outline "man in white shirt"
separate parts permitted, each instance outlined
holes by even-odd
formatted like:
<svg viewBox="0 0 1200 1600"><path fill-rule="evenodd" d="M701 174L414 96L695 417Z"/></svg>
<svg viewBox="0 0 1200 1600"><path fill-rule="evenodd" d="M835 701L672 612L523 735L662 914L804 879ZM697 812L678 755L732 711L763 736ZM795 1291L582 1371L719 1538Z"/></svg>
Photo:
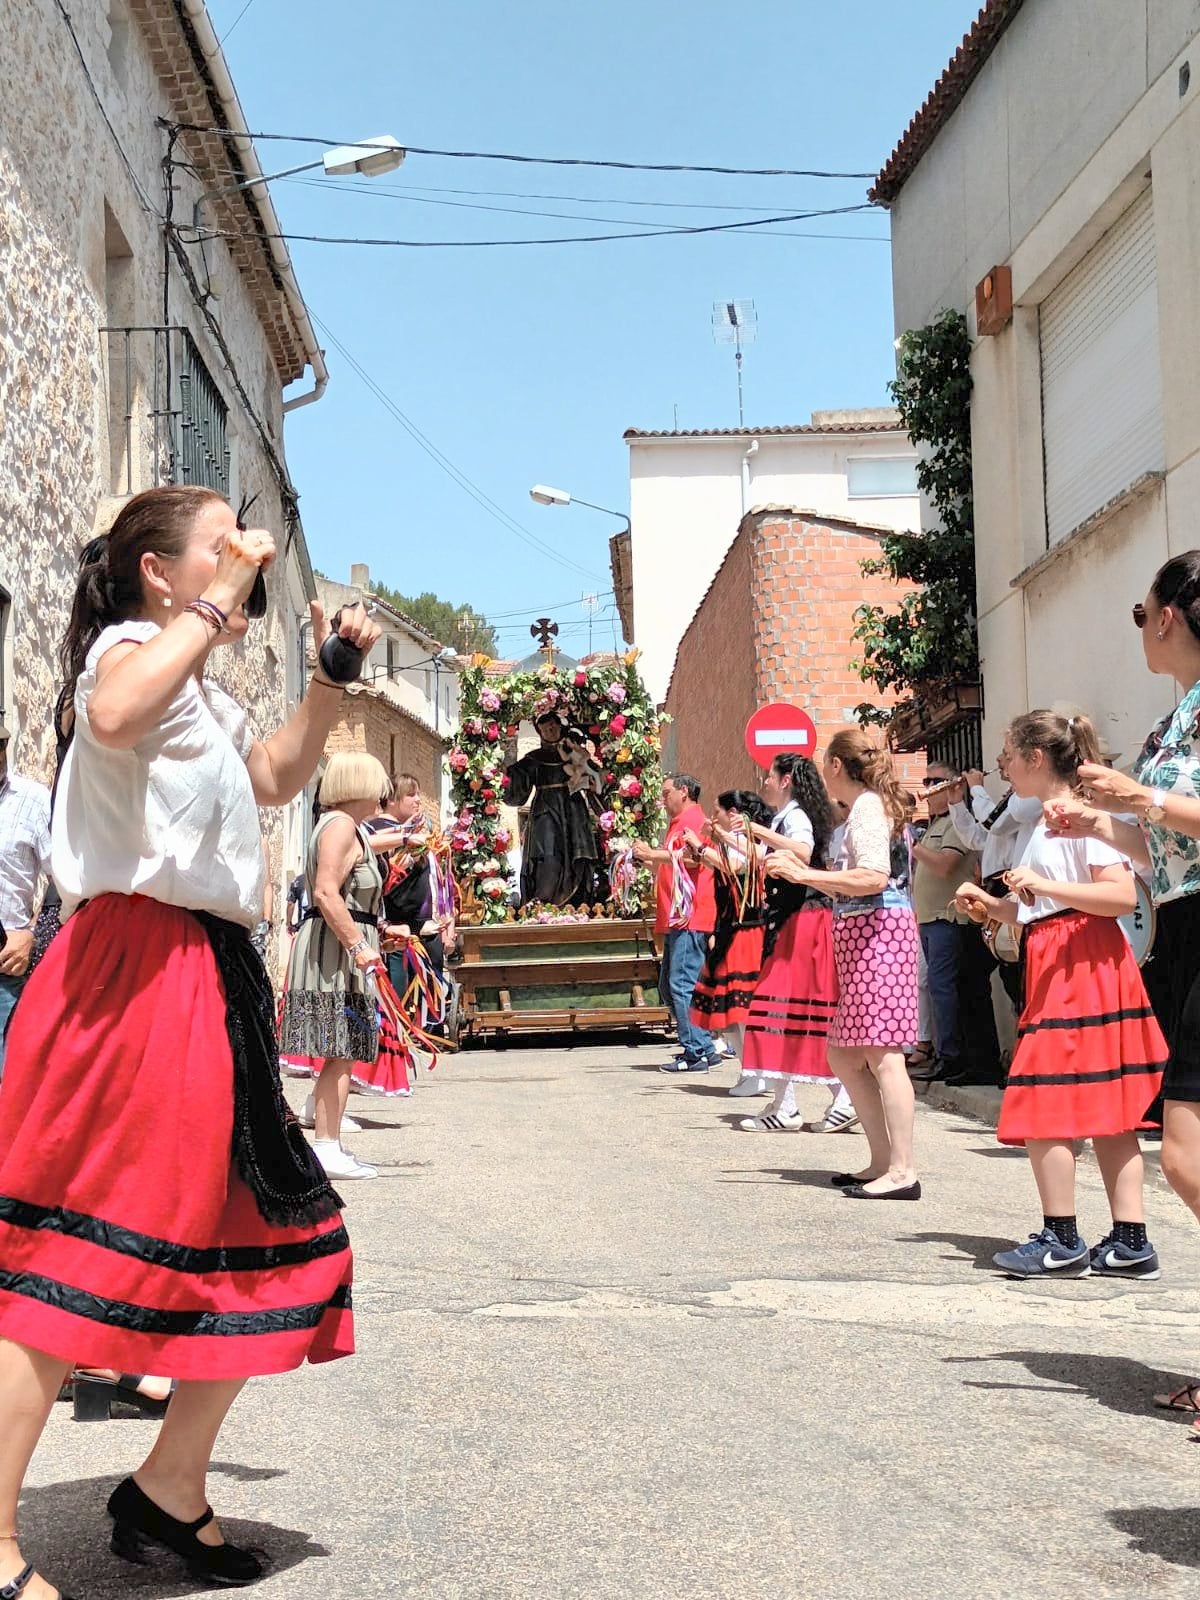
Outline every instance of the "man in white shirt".
<svg viewBox="0 0 1200 1600"><path fill-rule="evenodd" d="M33 948L33 931L39 880L49 874L50 842L50 794L46 786L11 772L8 765L9 730L0 720L0 927L6 936L0 952L0 1075L3 1071L4 1041L8 1020L23 987Z"/></svg>

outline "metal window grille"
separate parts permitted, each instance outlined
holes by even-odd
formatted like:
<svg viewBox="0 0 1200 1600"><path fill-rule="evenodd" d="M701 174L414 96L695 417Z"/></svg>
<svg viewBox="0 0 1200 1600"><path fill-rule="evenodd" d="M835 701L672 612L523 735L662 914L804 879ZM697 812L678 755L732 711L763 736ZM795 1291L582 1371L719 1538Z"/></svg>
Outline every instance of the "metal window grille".
<svg viewBox="0 0 1200 1600"><path fill-rule="evenodd" d="M942 733L930 739L926 748L928 762L946 766L950 771L958 773L972 769L983 770L981 720L976 716L956 724Z"/></svg>
<svg viewBox="0 0 1200 1600"><path fill-rule="evenodd" d="M227 438L228 410L220 391L204 363L190 334L184 330L181 342L182 354L179 378L180 402L178 441L178 482L202 485L227 496L231 493L230 474L231 453Z"/></svg>

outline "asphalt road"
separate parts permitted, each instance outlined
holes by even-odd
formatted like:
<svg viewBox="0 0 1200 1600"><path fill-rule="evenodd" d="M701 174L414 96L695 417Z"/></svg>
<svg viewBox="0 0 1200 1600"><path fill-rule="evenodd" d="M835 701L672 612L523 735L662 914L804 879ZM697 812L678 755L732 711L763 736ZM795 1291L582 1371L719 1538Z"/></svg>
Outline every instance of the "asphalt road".
<svg viewBox="0 0 1200 1600"><path fill-rule="evenodd" d="M918 1147L927 1197L917 1204L853 1204L828 1187L829 1170L863 1159L861 1136L747 1135L731 1126L747 1106L724 1096L733 1070L683 1082L657 1073L661 1045L473 1053L442 1064L409 1103L351 1102L370 1125L352 1146L382 1169L379 1181L347 1188L356 1259L357 1358L250 1385L221 1436L210 1493L230 1537L263 1547L274 1560L264 1598L418 1596L436 1600L680 1597L718 1600L903 1596L905 1600L1200 1595L1200 1449L1182 1420L1152 1410L1150 1392L1200 1371L1200 1230L1165 1188L1153 1186L1149 1222L1165 1266L1162 1281L1133 1287L1099 1280L1011 1283L990 1271L990 1255L1040 1223L1025 1159L964 1118L922 1108ZM106 1552L105 1496L148 1448L152 1423L74 1424L60 1405L36 1458L22 1521L27 1552L77 1600L182 1595L189 1587L173 1567L129 1568ZM1098 1173L1082 1166L1079 1213L1093 1241L1108 1225Z"/></svg>

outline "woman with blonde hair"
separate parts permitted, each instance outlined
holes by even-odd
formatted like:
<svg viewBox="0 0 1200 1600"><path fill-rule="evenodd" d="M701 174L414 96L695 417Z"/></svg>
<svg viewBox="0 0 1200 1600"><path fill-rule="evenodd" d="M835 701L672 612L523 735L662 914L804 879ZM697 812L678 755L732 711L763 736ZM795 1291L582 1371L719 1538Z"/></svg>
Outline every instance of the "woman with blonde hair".
<svg viewBox="0 0 1200 1600"><path fill-rule="evenodd" d="M918 1200L922 1194L913 1159L914 1094L903 1050L917 1041L919 937L907 890L909 867L905 833L914 805L899 783L889 751L863 728L846 728L834 736L826 750L822 773L830 798L849 807L839 852L833 870L814 870L783 851L772 852L766 871L833 897L833 951L839 995L829 1036L829 1065L849 1093L870 1146L870 1165L864 1173L835 1175L832 1181L850 1198L869 1200Z"/></svg>
<svg viewBox="0 0 1200 1600"><path fill-rule="evenodd" d="M364 826L390 789L386 771L376 758L364 752L339 752L330 758L317 790L319 817L307 851L305 885L310 903L290 952L280 1030L281 1048L293 1057L312 1058L318 1079L313 1094L314 1149L327 1175L340 1179L375 1179L378 1170L358 1160L340 1144L353 1069L374 1065L379 1048L374 972L381 967L379 920L384 879Z"/></svg>

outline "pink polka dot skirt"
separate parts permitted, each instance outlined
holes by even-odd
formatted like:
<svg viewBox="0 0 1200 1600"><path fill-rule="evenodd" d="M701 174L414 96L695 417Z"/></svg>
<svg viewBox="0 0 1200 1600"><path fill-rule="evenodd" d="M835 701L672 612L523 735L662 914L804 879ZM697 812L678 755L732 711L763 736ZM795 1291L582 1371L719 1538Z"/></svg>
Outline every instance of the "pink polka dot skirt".
<svg viewBox="0 0 1200 1600"><path fill-rule="evenodd" d="M915 1044L918 1036L918 983L919 937L914 916L908 908L881 908L867 914L833 917L833 950L840 996L828 1041L830 1048L865 1048L898 1047Z"/></svg>

